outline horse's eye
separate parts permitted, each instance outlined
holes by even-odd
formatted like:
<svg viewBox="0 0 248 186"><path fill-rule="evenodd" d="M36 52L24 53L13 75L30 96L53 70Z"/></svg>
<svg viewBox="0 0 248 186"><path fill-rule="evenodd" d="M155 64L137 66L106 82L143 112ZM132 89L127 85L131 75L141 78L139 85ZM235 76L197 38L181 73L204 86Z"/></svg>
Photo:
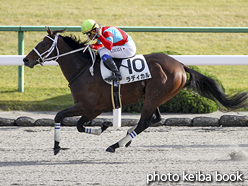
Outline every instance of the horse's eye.
<svg viewBox="0 0 248 186"><path fill-rule="evenodd" d="M42 43L41 41L41 47L45 47L46 45L47 44L43 41Z"/></svg>

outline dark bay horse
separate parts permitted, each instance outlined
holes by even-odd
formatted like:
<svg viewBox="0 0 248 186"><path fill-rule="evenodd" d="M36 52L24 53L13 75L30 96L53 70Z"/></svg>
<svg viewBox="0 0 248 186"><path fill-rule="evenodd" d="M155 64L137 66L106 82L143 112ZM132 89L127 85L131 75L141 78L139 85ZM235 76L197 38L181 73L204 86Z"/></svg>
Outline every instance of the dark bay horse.
<svg viewBox="0 0 248 186"><path fill-rule="evenodd" d="M77 124L77 128L79 132L83 132L100 135L109 125L103 125L100 129L95 127L89 128L84 125L102 113L106 111L112 110L110 85L104 82L101 76L100 69L100 57L96 54L96 61L94 65L94 77L88 70L92 64L92 51L90 47L86 48L86 42L81 42L72 36L62 36L58 34L66 30L59 30L53 31L47 28L48 35L23 59L24 65L32 68L36 65L52 59L57 61L63 73L69 84L74 101L74 105L57 113L55 117L55 141L54 150L55 154L59 151L60 131L60 124L65 117L81 116ZM161 53L152 53L144 56L148 64L152 78L147 80L122 85L121 92L122 105L125 106L137 102L143 98L144 102L140 119L137 125L129 129L126 136L118 142L107 148L107 152L114 152L117 148L130 145L131 140L147 128L153 123L160 121L161 117L158 107L176 95L182 88L187 87L192 89L197 93L216 102L220 107L224 107L232 110L241 108L247 105L247 92L239 93L232 96L227 96L220 87L214 80L195 71L187 67L173 58ZM79 52L71 53L69 52L84 48L85 52ZM186 73L190 74L189 81Z"/></svg>

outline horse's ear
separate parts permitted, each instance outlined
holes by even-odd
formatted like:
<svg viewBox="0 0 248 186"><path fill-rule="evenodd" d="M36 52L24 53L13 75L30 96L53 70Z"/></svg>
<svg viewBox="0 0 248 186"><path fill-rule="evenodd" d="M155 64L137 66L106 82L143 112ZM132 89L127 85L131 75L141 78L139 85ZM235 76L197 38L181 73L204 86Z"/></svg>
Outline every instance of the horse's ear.
<svg viewBox="0 0 248 186"><path fill-rule="evenodd" d="M61 31L61 33L65 32L67 29L66 27L65 29Z"/></svg>
<svg viewBox="0 0 248 186"><path fill-rule="evenodd" d="M51 30L50 29L50 28L45 26L46 29L48 34L51 35L53 35L53 31Z"/></svg>
<svg viewBox="0 0 248 186"><path fill-rule="evenodd" d="M68 29L66 28L62 30L58 30L50 31L55 35L58 33L62 33L66 31Z"/></svg>

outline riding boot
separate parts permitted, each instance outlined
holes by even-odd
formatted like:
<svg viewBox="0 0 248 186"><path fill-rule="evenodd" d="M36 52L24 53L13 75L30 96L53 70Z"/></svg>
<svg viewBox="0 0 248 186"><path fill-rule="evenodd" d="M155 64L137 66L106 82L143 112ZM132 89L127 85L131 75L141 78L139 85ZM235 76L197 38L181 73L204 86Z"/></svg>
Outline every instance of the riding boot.
<svg viewBox="0 0 248 186"><path fill-rule="evenodd" d="M109 67L112 72L112 75L104 79L107 81L111 81L114 80L119 81L123 78L122 77L119 70L118 69L115 63L112 58L109 58L104 61L104 62L107 66L108 67Z"/></svg>

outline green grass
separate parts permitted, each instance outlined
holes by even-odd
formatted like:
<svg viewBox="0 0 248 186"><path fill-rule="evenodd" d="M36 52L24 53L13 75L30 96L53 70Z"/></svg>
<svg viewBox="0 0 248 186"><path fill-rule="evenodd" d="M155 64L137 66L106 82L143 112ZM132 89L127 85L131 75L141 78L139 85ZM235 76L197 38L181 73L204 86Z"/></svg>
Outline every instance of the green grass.
<svg viewBox="0 0 248 186"><path fill-rule="evenodd" d="M45 26L80 26L85 19L94 19L102 25L127 26L164 26L187 27L247 27L248 19L247 13L248 1L244 0L166 0L139 0L135 1L107 0L103 1L97 0L87 1L83 0L65 1L51 0L35 1L25 0L21 1L17 0L10 0L7 2L0 0L1 4L0 9L1 14L0 25ZM25 92L21 93L17 91L17 67L7 66L0 66L0 110L59 110L74 104L66 81L61 72L59 67L51 66L41 67L37 66L33 69L25 68ZM137 46L137 53L147 54L158 51L174 51L186 55L248 55L248 34L236 33L129 33L135 41ZM200 69L216 76L221 80L226 89L227 94L238 91L248 91L248 86L246 73L248 70L248 66L200 66ZM0 55L17 55L17 32L0 32ZM24 53L27 54L47 34L44 32L24 32L25 48ZM73 33L83 40L86 39L81 33ZM64 35L72 34L68 32Z"/></svg>
<svg viewBox="0 0 248 186"><path fill-rule="evenodd" d="M17 74L17 67L13 66L5 66L0 69L0 74L4 74L4 76L0 76L0 82L8 86L1 87L0 92L0 106L1 110L60 110L61 108L65 108L73 104L73 100L67 83L59 67L60 66L37 66L33 69L27 68L29 67L24 67L25 75L25 91L22 93L18 92L17 88L18 80L16 76Z"/></svg>

